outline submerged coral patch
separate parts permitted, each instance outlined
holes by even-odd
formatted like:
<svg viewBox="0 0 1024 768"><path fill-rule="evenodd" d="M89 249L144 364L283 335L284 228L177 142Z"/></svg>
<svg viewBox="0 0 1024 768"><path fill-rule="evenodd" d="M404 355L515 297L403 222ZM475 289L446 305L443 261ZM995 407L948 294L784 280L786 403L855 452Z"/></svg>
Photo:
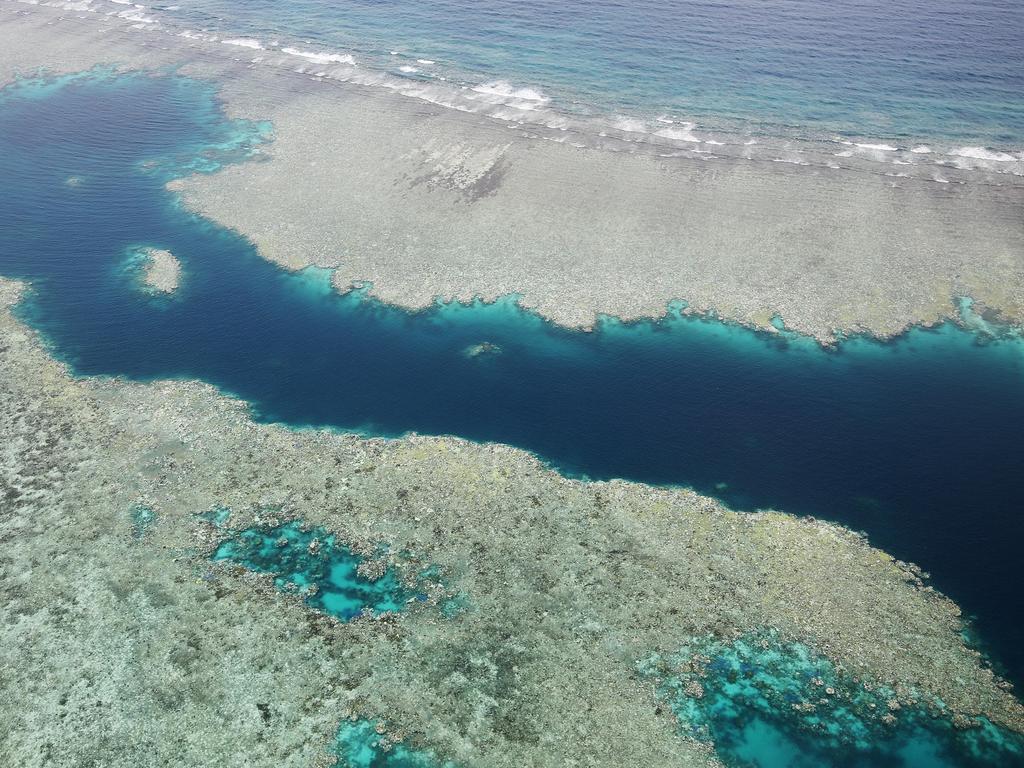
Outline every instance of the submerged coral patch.
<svg viewBox="0 0 1024 768"><path fill-rule="evenodd" d="M433 753L428 750L415 750L399 742L395 735L387 733L383 724L364 719L343 723L339 728L332 747L332 752L337 756L339 768L455 768L453 763L439 761Z"/></svg>
<svg viewBox="0 0 1024 768"><path fill-rule="evenodd" d="M493 343L484 341L467 346L463 351L464 356L471 359L482 357L493 356L501 354L501 347Z"/></svg>
<svg viewBox="0 0 1024 768"><path fill-rule="evenodd" d="M322 528L306 528L297 520L275 526L249 528L237 532L218 546L212 556L212 560L233 562L255 572L273 574L275 584L280 590L300 593L309 606L346 622L369 609L376 612L395 612L401 610L407 602L416 598L415 592L404 585L393 570L377 560L365 559L337 541L335 536Z"/></svg>
<svg viewBox="0 0 1024 768"><path fill-rule="evenodd" d="M670 657L654 656L640 664L641 674L655 681L658 696L670 705L686 735L712 743L725 765L746 768L977 768L984 766L1024 766L1024 740L982 718L951 717L940 700L855 679L803 644L785 641L773 632L750 633L728 643L709 636L698 639Z"/></svg>
<svg viewBox="0 0 1024 768"><path fill-rule="evenodd" d="M143 504L136 504L130 509L132 537L137 540L142 538L156 521L157 515L153 509Z"/></svg>
<svg viewBox="0 0 1024 768"><path fill-rule="evenodd" d="M218 506L204 512L199 513L195 516L209 523L218 528L224 528L230 520L231 514L230 508Z"/></svg>

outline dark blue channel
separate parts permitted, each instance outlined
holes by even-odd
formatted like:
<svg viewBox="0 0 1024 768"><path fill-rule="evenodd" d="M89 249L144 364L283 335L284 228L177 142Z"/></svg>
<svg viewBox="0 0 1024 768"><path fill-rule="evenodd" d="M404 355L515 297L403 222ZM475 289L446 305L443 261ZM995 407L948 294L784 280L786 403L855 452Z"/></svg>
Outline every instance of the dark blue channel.
<svg viewBox="0 0 1024 768"><path fill-rule="evenodd" d="M979 634L1016 681L1024 679L1024 606L1019 577L1024 489L1024 345L1012 340L988 342L948 324L884 344L854 339L832 352L708 320L677 317L658 323L603 323L593 334L559 329L505 301L491 305L443 306L412 314L354 295L336 296L323 273L287 273L262 260L248 241L187 212L164 186L170 177L244 158L267 126L225 120L209 86L174 76L93 76L9 87L0 96L0 274L32 281L34 291L18 308L79 375L201 378L249 401L260 419L291 424L354 428L388 436L413 431L511 443L533 451L568 473L690 485L745 510L766 506L836 520L868 532L873 543L932 572L936 584L976 615ZM145 245L169 249L183 262L183 285L172 298L140 292L130 254Z"/></svg>

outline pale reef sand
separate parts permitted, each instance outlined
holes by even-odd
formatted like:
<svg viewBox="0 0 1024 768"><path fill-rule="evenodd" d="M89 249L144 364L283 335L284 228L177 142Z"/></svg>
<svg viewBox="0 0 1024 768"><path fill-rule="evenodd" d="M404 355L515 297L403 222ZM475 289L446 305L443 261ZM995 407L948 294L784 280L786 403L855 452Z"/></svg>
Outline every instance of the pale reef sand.
<svg viewBox="0 0 1024 768"><path fill-rule="evenodd" d="M1024 322L1024 183L1016 177L949 183L870 172L726 158L704 160L646 152L625 153L574 147L561 135L445 108L376 88L330 80L331 63L296 73L294 57L132 28L119 18L57 11L1 0L0 82L41 67L61 73L101 63L141 69L188 61L182 72L218 81L228 114L272 121L275 139L263 150L263 159L174 183L188 205L251 238L264 257L294 270L311 264L335 268L334 283L341 290L371 282L373 295L402 307L421 308L438 298L466 300L520 294L523 303L562 325L590 327L600 313L628 319L661 316L671 301L770 331L776 314L792 329L830 343L838 333L864 332L883 337L956 316L955 297L967 295L1009 324Z"/></svg>
<svg viewBox="0 0 1024 768"><path fill-rule="evenodd" d="M774 512L739 514L691 491L657 489L624 481L588 483L566 479L520 450L447 438L371 439L253 423L241 403L216 394L210 386L184 382L136 384L114 379L74 379L9 312L20 287L7 281L0 284L0 411L5 439L0 457L0 722L0 755L8 766L210 765L305 766L314 761L341 720L351 715L382 719L392 728L464 766L618 765L625 744L637 764L666 767L716 765L705 747L681 737L669 711L659 710L652 686L633 673L638 660L677 649L695 635L711 632L724 638L766 626L813 645L861 680L890 682L905 704L935 694L961 715L983 714L1014 729L1024 728L1024 709L961 640L958 607L923 583L918 573L838 526ZM222 533L195 516L219 506L232 509L231 528L296 518L330 529L360 552L387 550L439 568L447 594L463 594L468 608L447 619L430 600L391 618L360 618L343 625L274 590L267 578L213 567L206 556ZM132 514L141 504L153 512L151 524L140 534Z"/></svg>

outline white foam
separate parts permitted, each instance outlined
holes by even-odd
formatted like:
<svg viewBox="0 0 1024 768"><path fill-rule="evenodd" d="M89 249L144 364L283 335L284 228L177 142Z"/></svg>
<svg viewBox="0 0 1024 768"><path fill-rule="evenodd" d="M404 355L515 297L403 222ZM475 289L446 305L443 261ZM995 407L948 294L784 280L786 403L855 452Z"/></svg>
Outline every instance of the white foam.
<svg viewBox="0 0 1024 768"><path fill-rule="evenodd" d="M862 149L882 151L896 151L898 148L888 144L860 143L856 143L855 146Z"/></svg>
<svg viewBox="0 0 1024 768"><path fill-rule="evenodd" d="M284 53L318 63L338 63L355 65L355 59L349 54L343 54L319 52L305 51L291 47L285 47L280 50Z"/></svg>
<svg viewBox="0 0 1024 768"><path fill-rule="evenodd" d="M1013 162L1022 159L1007 153L990 150L984 147L962 147L951 152L952 155L965 158L997 162Z"/></svg>
<svg viewBox="0 0 1024 768"><path fill-rule="evenodd" d="M220 41L222 44L242 47L259 50L263 50L264 46L259 40L250 38L233 38L229 39L224 39Z"/></svg>
<svg viewBox="0 0 1024 768"><path fill-rule="evenodd" d="M637 133L648 133L645 125L640 119L618 116L615 119L612 125L613 128L626 132Z"/></svg>
<svg viewBox="0 0 1024 768"><path fill-rule="evenodd" d="M435 61L427 59L416 59L417 63L424 65L431 65L435 64Z"/></svg>
<svg viewBox="0 0 1024 768"><path fill-rule="evenodd" d="M724 146L723 142L711 139L708 139L703 142L708 145L719 146Z"/></svg>
<svg viewBox="0 0 1024 768"><path fill-rule="evenodd" d="M145 6L136 4L130 9L116 13L117 17L143 24L153 24L158 23L156 19L144 15Z"/></svg>
<svg viewBox="0 0 1024 768"><path fill-rule="evenodd" d="M495 80L475 86L471 90L480 94L501 99L511 99L546 103L550 100L542 93L531 88L517 88L503 80Z"/></svg>
<svg viewBox="0 0 1024 768"><path fill-rule="evenodd" d="M409 74L419 72L419 69L415 67L407 65L399 66L399 71Z"/></svg>
<svg viewBox="0 0 1024 768"><path fill-rule="evenodd" d="M701 140L691 132L694 127L694 123L680 123L680 128L667 128L659 130L654 134L657 136L677 141L683 141L693 143L700 143Z"/></svg>
<svg viewBox="0 0 1024 768"><path fill-rule="evenodd" d="M925 145L920 145L911 149L910 152L917 154L929 154L933 151L931 148Z"/></svg>

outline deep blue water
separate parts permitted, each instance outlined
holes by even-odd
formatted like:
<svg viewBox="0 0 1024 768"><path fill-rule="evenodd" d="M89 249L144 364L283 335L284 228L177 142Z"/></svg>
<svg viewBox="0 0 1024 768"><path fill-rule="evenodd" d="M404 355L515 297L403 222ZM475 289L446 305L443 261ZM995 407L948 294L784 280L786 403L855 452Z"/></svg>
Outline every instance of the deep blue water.
<svg viewBox="0 0 1024 768"><path fill-rule="evenodd" d="M935 138L1011 149L1024 147L1024 17L1018 0L896 0L853 0L835 4L820 0L599 0L437 0L291 0L180 0L170 16L232 36L250 35L267 42L303 40L327 50L354 52L361 63L395 71L402 65L418 68L417 76L472 85L499 79L541 90L565 110L651 117L668 114L712 127L742 126L753 133L817 136L837 131L858 137L909 141Z"/></svg>
<svg viewBox="0 0 1024 768"><path fill-rule="evenodd" d="M532 450L569 473L692 485L743 509L765 506L837 520L869 532L872 542L933 572L936 584L978 616L978 634L1017 681L1024 679L1024 605L1018 571L1024 474L1020 438L1024 427L1024 349L1019 341L983 341L952 326L915 332L892 344L854 340L829 353L803 341L773 338L707 320L680 317L660 323L605 323L592 334L556 329L507 301L488 306L446 306L413 315L355 296L335 296L324 273L288 274L260 259L248 242L185 211L163 185L172 175L243 158L267 126L224 120L208 86L180 78L90 76L9 88L0 97L0 274L32 280L34 291L19 310L82 375L200 378L247 399L261 418L299 425L336 426L392 435L411 430L506 442ZM183 262L183 283L176 296L156 297L139 290L133 253L142 246L168 248ZM476 356L466 352L484 341L496 346Z"/></svg>

